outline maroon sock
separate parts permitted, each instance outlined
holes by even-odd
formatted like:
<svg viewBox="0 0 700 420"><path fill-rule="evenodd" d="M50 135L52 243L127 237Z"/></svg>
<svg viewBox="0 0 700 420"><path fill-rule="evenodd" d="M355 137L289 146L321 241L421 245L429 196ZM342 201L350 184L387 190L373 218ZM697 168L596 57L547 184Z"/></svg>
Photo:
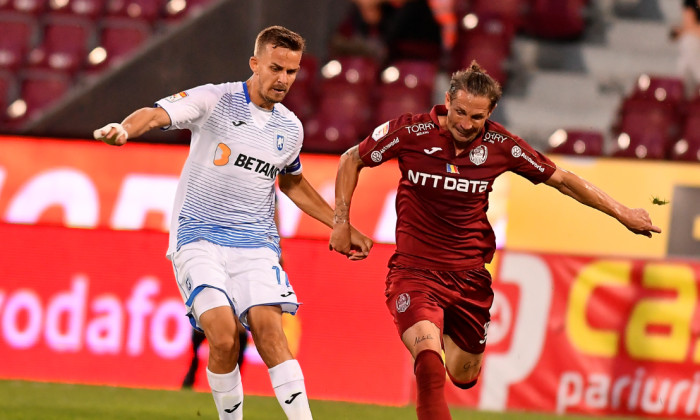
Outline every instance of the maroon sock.
<svg viewBox="0 0 700 420"><path fill-rule="evenodd" d="M445 384L445 369L441 357L437 352L430 350L424 350L419 353L416 358L414 368L417 384L417 414L419 420L446 420L451 418L444 392Z"/></svg>

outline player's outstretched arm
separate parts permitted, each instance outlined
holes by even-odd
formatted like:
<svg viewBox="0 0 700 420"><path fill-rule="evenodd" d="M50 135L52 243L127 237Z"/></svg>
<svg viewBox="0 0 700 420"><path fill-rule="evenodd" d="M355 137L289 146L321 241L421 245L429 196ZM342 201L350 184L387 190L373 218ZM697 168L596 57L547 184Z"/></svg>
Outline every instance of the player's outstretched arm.
<svg viewBox="0 0 700 420"><path fill-rule="evenodd" d="M303 211L310 216L318 220L328 226L333 228L334 220L334 215L333 210L330 206L311 185L303 175L295 175L285 174L279 176L279 186L281 191L286 195ZM373 241L370 238L358 231L354 227L349 226L351 234L351 246L342 254L353 260L357 260L366 258L373 245Z"/></svg>
<svg viewBox="0 0 700 420"><path fill-rule="evenodd" d="M159 107L153 107L149 108L142 108L135 111L124 119L121 123L111 123L94 131L93 135L96 140L100 140L110 145L120 146L125 144L128 138L134 138L139 136L152 129L168 126L172 123L169 116L165 110Z"/></svg>
<svg viewBox="0 0 700 420"><path fill-rule="evenodd" d="M609 215L617 220L633 233L651 237L653 233L661 233L661 229L653 224L647 211L640 208L629 208L618 202L593 184L578 176L560 168L558 168L546 183L546 184L555 188L562 193L571 197L582 203Z"/></svg>

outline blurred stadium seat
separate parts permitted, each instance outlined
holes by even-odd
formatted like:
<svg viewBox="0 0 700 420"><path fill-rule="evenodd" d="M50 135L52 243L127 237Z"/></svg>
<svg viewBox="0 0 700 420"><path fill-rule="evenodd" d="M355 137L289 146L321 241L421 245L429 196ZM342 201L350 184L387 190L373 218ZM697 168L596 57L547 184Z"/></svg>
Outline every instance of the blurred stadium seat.
<svg viewBox="0 0 700 420"><path fill-rule="evenodd" d="M45 110L63 96L71 88L71 80L65 73L48 70L28 70L21 75L20 80L20 88L18 98L7 107L7 119L10 126L18 126L37 115L41 111Z"/></svg>
<svg viewBox="0 0 700 420"><path fill-rule="evenodd" d="M478 16L493 16L511 24L514 28L519 29L523 23L523 18L529 7L530 0L502 0L498 1L488 0L455 0L455 9L459 19L468 14L472 13Z"/></svg>
<svg viewBox="0 0 700 420"><path fill-rule="evenodd" d="M700 162L700 113L693 114L690 114L686 120L684 126L680 139L675 142L672 146L669 153L669 157L671 160Z"/></svg>
<svg viewBox="0 0 700 420"><path fill-rule="evenodd" d="M305 128L305 151L321 153L341 153L350 147L356 144L366 136L370 126L372 111L372 98L369 90L362 90L351 84L326 85L327 90L322 91L318 111L308 122Z"/></svg>
<svg viewBox="0 0 700 420"><path fill-rule="evenodd" d="M51 13L59 14L69 14L88 18L92 20L96 20L102 16L105 10L106 0L49 0L49 9Z"/></svg>
<svg viewBox="0 0 700 420"><path fill-rule="evenodd" d="M533 36L548 39L575 39L581 36L585 30L586 24L584 17L584 11L588 0L531 0L530 4L530 8L525 17L525 22L523 26L524 31Z"/></svg>
<svg viewBox="0 0 700 420"><path fill-rule="evenodd" d="M567 129L558 129L549 138L550 153L557 154L585 156L603 156L604 137L602 132L595 130Z"/></svg>
<svg viewBox="0 0 700 420"><path fill-rule="evenodd" d="M36 22L31 16L11 11L0 12L0 28L2 28L2 35L0 38L0 69L16 70L22 66L26 59L26 55L31 45L37 26Z"/></svg>
<svg viewBox="0 0 700 420"><path fill-rule="evenodd" d="M8 105L12 94L16 86L16 80L15 76L11 73L7 71L0 71L0 110L2 110L2 113L0 113L0 121L7 119L6 110Z"/></svg>
<svg viewBox="0 0 700 420"><path fill-rule="evenodd" d="M322 80L320 86L318 110L305 127L305 146L309 152L332 153L341 153L365 137L372 124L374 96L378 81L379 65L369 57L349 56L341 56L329 61L321 69Z"/></svg>
<svg viewBox="0 0 700 420"><path fill-rule="evenodd" d="M637 99L644 99L652 101L667 103L674 107L676 112L680 112L686 102L684 81L681 77L641 74L637 79L634 88L631 93L627 95L628 98Z"/></svg>
<svg viewBox="0 0 700 420"><path fill-rule="evenodd" d="M676 122L677 118L671 107L655 106L652 102L643 100L638 101L628 100L625 105L618 128L615 132L617 133L617 148L613 153L613 157L626 157L656 159L664 159L669 146L677 136Z"/></svg>
<svg viewBox="0 0 700 420"><path fill-rule="evenodd" d="M142 45L151 36L151 26L145 22L128 18L104 18L102 22L98 45L90 53L86 70L90 74L96 74L108 68L119 64L126 59Z"/></svg>
<svg viewBox="0 0 700 420"><path fill-rule="evenodd" d="M8 8L14 10L24 13L33 15L38 16L45 12L47 8L48 0L9 0Z"/></svg>
<svg viewBox="0 0 700 420"><path fill-rule="evenodd" d="M81 69L84 64L90 38L93 34L94 28L92 22L86 18L63 15L53 15L47 17L43 29L44 35L38 46L30 51L28 58L28 66L35 68L49 68L70 73L74 73Z"/></svg>
<svg viewBox="0 0 700 420"><path fill-rule="evenodd" d="M404 60L393 63L382 71L373 121L375 126L407 112L417 113L430 111L432 104L432 96L438 69L435 64L421 60Z"/></svg>
<svg viewBox="0 0 700 420"><path fill-rule="evenodd" d="M108 0L107 7L107 15L113 17L123 17L133 19L142 20L151 23L155 22L161 15L164 5L163 0Z"/></svg>
<svg viewBox="0 0 700 420"><path fill-rule="evenodd" d="M346 84L354 85L364 89L376 85L379 75L379 64L371 58L364 56L342 56L335 57L326 63L321 70L322 82L325 85Z"/></svg>
<svg viewBox="0 0 700 420"><path fill-rule="evenodd" d="M315 112L318 99L319 67L318 58L309 53L304 53L300 65L300 69L296 77L293 87L293 94L287 95L284 100L284 105L294 112L302 122L306 122Z"/></svg>
<svg viewBox="0 0 700 420"><path fill-rule="evenodd" d="M176 23L182 19L196 14L200 12L210 5L214 0L167 0L164 7L164 12L163 12L165 20L171 23L171 24Z"/></svg>
<svg viewBox="0 0 700 420"><path fill-rule="evenodd" d="M511 50L511 44L515 31L514 22L510 22L496 15L485 15L467 14L460 20L456 44L452 51L450 67L451 72L463 69L469 66L472 60L476 60L484 69L502 85L506 84L508 76L506 66Z"/></svg>

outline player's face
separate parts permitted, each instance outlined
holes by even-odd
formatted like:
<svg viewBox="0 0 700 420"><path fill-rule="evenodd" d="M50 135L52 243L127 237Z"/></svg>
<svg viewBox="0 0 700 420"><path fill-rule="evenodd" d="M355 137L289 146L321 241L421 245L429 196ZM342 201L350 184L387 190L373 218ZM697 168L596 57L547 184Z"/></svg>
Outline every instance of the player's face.
<svg viewBox="0 0 700 420"><path fill-rule="evenodd" d="M293 51L289 49L280 47L276 48L268 44L260 55L251 57L250 62L250 66L254 73L254 79L251 89L251 99L257 105L267 109L272 109L275 103L281 102L284 98L295 80L299 70L302 53L299 51Z"/></svg>
<svg viewBox="0 0 700 420"><path fill-rule="evenodd" d="M491 113L490 102L487 97L480 96L476 96L463 90L458 90L454 99L450 99L449 93L446 93L445 105L447 109L446 127L452 135L455 141L459 144L466 144L472 141L479 135Z"/></svg>

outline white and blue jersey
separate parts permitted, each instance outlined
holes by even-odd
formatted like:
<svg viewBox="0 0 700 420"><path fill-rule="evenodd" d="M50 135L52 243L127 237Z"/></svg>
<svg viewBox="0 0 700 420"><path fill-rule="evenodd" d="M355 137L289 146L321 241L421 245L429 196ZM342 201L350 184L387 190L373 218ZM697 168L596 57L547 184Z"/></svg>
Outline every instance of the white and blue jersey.
<svg viewBox="0 0 700 420"><path fill-rule="evenodd" d="M276 176L280 173L300 174L302 169L299 157L303 139L303 128L298 118L282 104L276 104L271 112L251 103L245 82L207 84L159 100L156 104L169 114L172 124L164 129L188 129L192 132L190 150L180 178L175 198L168 253L169 257L183 245L202 239L225 247L254 248L267 247L280 254L278 231L274 221Z"/></svg>

